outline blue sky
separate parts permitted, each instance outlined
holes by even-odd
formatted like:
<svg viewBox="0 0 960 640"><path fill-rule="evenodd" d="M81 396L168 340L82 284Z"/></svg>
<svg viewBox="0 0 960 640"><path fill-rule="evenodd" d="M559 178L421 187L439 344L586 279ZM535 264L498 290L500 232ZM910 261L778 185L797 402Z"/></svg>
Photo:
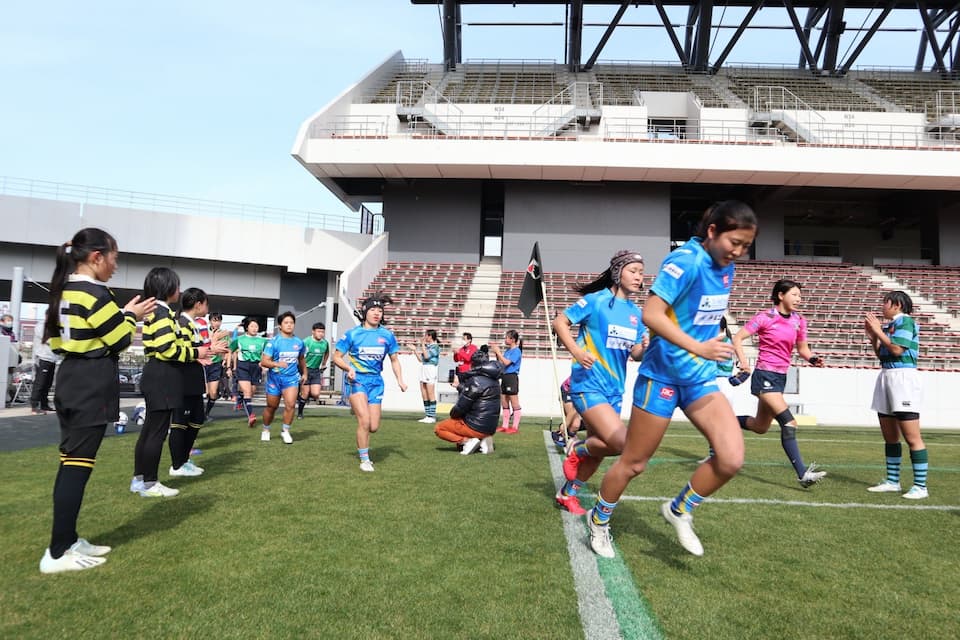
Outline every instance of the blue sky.
<svg viewBox="0 0 960 640"><path fill-rule="evenodd" d="M0 175L207 199L335 213L344 208L289 155L299 124L399 48L409 58L442 59L442 44L437 7L412 5L406 0L275 0L271 3L242 0L99 0L95 2L37 0L5 3L0 18ZM534 28L465 26L463 58L563 58L562 27ZM728 60L732 62L781 62L795 66L799 48L791 31L750 32ZM620 29L610 41L602 59L675 60L663 30ZM917 34L890 35L870 45L858 64L911 66L916 52ZM563 22L563 7L510 8L465 7L464 22L497 20ZM656 15L650 8L629 9L623 22L656 22ZM616 7L587 7L586 21L610 19ZM595 27L585 33L585 59L603 30ZM847 26L859 27L866 13L848 13ZM686 17L685 8L674 8L670 16L679 23ZM723 24L734 24L739 14L732 9L723 16ZM714 51L719 51L732 29L721 32ZM889 24L913 24L912 15Z"/></svg>

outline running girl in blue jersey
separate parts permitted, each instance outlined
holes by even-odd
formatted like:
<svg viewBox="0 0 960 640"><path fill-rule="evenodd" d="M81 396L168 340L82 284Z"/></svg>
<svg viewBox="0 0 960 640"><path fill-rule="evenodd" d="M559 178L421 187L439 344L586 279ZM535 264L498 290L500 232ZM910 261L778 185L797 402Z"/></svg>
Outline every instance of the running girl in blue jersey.
<svg viewBox="0 0 960 640"><path fill-rule="evenodd" d="M382 374L383 360L389 357L394 374L402 393L406 390L398 355L399 345L393 333L382 326L384 305L393 302L388 296L379 293L365 300L358 315L362 324L349 330L337 341L334 356L334 364L345 372L344 389L357 420L357 444L361 470L369 473L375 470L369 455L370 434L379 430L381 415L381 405L384 388Z"/></svg>
<svg viewBox="0 0 960 640"><path fill-rule="evenodd" d="M609 268L591 282L574 288L582 297L554 319L553 327L559 339L575 359L571 369L570 386L572 403L587 425L588 439L574 444L563 465L566 483L554 498L559 505L575 515L587 513L580 505L577 495L582 486L596 472L604 456L620 454L626 439L626 429L620 417L628 357L639 360L649 339L642 321L641 311L629 298L642 290L644 266L642 257L637 252L622 250L611 258ZM570 329L573 324L579 324L579 334L575 340Z"/></svg>
<svg viewBox="0 0 960 640"><path fill-rule="evenodd" d="M294 335L295 317L293 313L288 311L277 316L278 333L264 347L260 362L260 366L268 369L266 389L266 406L263 413L263 427L260 440L267 443L270 439L270 428L282 395L284 403L283 419L281 437L284 444L292 444L293 440L290 431L299 394L300 385L306 380L306 371L305 358L306 348L302 340Z"/></svg>
<svg viewBox="0 0 960 640"><path fill-rule="evenodd" d="M721 201L708 208L701 221L698 235L668 255L655 280L643 309L643 321L653 334L638 373L629 427L623 453L604 476L595 506L587 515L591 548L600 556L615 557L608 523L615 506L631 480L642 472L661 442L675 409L679 407L709 441L716 455L699 465L688 483L673 500L661 504L661 514L674 528L684 549L700 557L704 550L692 527L691 510L729 481L743 465L744 449L742 433L731 406L716 384L717 362L729 359L735 353L719 329L733 284L734 272L733 262L748 251L757 233L757 218L749 206L739 201Z"/></svg>

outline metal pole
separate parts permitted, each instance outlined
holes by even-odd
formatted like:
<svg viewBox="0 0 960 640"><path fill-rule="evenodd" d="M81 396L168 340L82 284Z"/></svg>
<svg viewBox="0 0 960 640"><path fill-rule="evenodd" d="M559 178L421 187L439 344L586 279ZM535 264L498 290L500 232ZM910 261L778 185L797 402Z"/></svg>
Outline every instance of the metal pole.
<svg viewBox="0 0 960 640"><path fill-rule="evenodd" d="M18 341L22 341L22 336L20 332L21 324L21 307L23 291L23 278L24 268L19 266L13 267L13 273L11 285L10 312L13 317L13 329L14 333L17 337Z"/></svg>

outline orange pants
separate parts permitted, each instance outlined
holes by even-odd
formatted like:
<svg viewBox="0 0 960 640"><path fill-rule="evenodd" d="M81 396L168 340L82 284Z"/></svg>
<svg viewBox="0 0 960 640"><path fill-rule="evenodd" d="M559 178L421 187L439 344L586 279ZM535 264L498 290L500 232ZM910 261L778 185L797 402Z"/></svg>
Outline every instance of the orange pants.
<svg viewBox="0 0 960 640"><path fill-rule="evenodd" d="M462 419L456 418L448 418L436 424L435 433L441 439L454 443L458 443L471 438L483 439L488 435L475 430L466 424Z"/></svg>

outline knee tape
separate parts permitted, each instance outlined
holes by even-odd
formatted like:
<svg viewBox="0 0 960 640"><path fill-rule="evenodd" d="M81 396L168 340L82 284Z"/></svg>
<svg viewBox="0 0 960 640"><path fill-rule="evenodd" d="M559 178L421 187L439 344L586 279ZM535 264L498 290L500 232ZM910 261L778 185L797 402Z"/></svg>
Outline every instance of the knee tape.
<svg viewBox="0 0 960 640"><path fill-rule="evenodd" d="M775 417L775 419L781 427L784 427L795 420L795 419L790 410L786 409Z"/></svg>

